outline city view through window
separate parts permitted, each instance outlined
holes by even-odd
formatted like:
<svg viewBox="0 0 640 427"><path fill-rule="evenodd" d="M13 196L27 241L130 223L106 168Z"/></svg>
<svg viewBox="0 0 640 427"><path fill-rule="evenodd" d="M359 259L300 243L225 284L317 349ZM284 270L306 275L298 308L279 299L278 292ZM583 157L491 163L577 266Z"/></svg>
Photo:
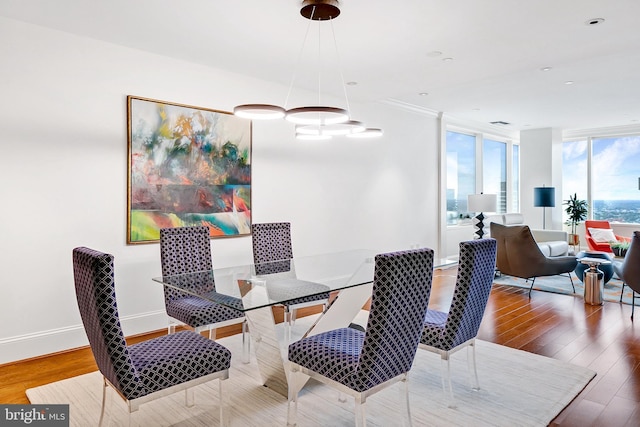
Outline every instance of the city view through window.
<svg viewBox="0 0 640 427"><path fill-rule="evenodd" d="M631 136L604 138L594 138L590 141L592 153L591 172L591 199L589 203L591 218L598 220L607 220L611 222L640 223L640 135ZM570 195L577 194L578 198L587 200L588 155L589 145L589 140L567 142L563 143L563 200L567 200Z"/></svg>
<svg viewBox="0 0 640 427"><path fill-rule="evenodd" d="M495 212L503 213L508 211L507 184L507 143L490 139L483 138L480 146L476 146L476 136L452 131L448 131L446 135L446 143L447 216L447 224L451 225L468 223L477 213L469 211L467 204L468 195L481 191L487 194L495 194L497 199ZM517 209L518 205L518 167L519 153L517 145L514 145L512 157L512 178L514 185L512 196L511 206ZM476 160L478 155L482 155L482 160L479 170L476 170ZM481 189L477 190L478 178L482 184ZM482 153L477 153L478 148Z"/></svg>

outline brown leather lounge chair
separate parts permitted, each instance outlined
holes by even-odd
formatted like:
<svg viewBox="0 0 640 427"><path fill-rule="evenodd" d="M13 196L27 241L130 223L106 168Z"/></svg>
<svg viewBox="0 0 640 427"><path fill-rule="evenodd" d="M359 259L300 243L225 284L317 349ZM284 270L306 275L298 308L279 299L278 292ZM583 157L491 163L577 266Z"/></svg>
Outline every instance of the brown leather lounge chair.
<svg viewBox="0 0 640 427"><path fill-rule="evenodd" d="M540 250L527 225L505 226L491 222L490 227L491 236L497 240L497 253L496 268L500 273L526 279L532 279L529 294L530 298L536 277L558 275L569 273L575 269L577 261L575 256L546 257ZM574 293L575 289L570 273L569 275Z"/></svg>
<svg viewBox="0 0 640 427"><path fill-rule="evenodd" d="M623 281L622 293L624 293L624 285L629 286L633 291L631 320L633 320L634 316L635 300L640 297L636 294L640 293L640 231L634 231L630 246L622 264L614 267L619 276Z"/></svg>

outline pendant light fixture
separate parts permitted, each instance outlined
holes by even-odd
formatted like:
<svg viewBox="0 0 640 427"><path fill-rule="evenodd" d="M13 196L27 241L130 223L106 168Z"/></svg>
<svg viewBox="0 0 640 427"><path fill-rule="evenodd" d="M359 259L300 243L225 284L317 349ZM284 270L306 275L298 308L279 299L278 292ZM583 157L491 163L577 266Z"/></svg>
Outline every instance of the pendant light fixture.
<svg viewBox="0 0 640 427"><path fill-rule="evenodd" d="M378 128L365 128L363 131L355 133L349 134L348 133L347 137L354 138L372 138L379 137L383 135L383 133L382 129Z"/></svg>
<svg viewBox="0 0 640 427"><path fill-rule="evenodd" d="M349 103L343 73L338 63L346 108L324 105L321 101L322 89L321 84L320 71L318 71L318 101L316 105L298 107L287 109L288 100L296 80L297 66L292 78L284 107L268 104L247 104L236 106L233 113L240 117L258 120L284 118L288 121L296 124L296 135L297 139L314 140L329 139L333 136L340 135L353 136L371 129L367 129L363 123L351 119L349 111ZM309 21L298 60L298 64L305 45L310 27L314 21L318 22L318 58L320 58L320 26L323 21L329 21L331 28L336 55L339 59L336 39L332 20L340 15L339 0L303 0L300 14ZM372 133L368 136L378 136L383 133Z"/></svg>

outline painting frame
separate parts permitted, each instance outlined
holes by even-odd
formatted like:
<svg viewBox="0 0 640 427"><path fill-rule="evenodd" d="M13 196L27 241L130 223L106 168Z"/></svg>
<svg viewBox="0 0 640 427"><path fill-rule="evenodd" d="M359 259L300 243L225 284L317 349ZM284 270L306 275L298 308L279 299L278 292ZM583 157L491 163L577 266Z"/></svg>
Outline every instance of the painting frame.
<svg viewBox="0 0 640 427"><path fill-rule="evenodd" d="M136 96L127 95L127 219L126 242L133 245L159 242L159 228L201 225L209 227L211 238L237 237L250 235L251 225L251 192L252 122L224 111Z"/></svg>

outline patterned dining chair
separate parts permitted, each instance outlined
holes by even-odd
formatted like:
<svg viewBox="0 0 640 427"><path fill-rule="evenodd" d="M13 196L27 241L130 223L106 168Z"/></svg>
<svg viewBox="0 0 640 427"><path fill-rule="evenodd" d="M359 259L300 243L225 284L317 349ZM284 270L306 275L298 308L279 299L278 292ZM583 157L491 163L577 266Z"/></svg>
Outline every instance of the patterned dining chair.
<svg viewBox="0 0 640 427"><path fill-rule="evenodd" d="M468 347L468 361L470 370L473 369L473 390L479 390L479 385L475 357L475 341L485 310L494 279L497 247L495 238L466 241L460 243L458 272L451 305L447 313L434 310L427 310L424 323L424 328L420 342L420 348L439 354L442 361L442 383L444 391L448 393L449 407L456 407L451 383L450 358L452 354L464 347Z"/></svg>
<svg viewBox="0 0 640 427"><path fill-rule="evenodd" d="M174 333L177 324L181 323L190 326L197 332L208 330L210 339L215 339L216 328L242 323L243 361L248 364L250 340L247 331L247 323L243 312L192 295L164 285L165 307L169 320L168 330L170 334ZM212 270L212 263L209 228L204 226L165 228L160 229L160 244L162 275L168 276ZM211 286L216 287L212 281Z"/></svg>
<svg viewBox="0 0 640 427"><path fill-rule="evenodd" d="M144 403L185 389L186 406L193 406L193 392L192 387L219 378L220 414L220 424L224 424L225 409L223 383L228 377L231 355L227 348L192 331L185 331L148 340L130 346L126 343L119 318L115 292L113 255L100 252L84 247L77 247L72 252L74 279L78 306L92 352L103 378L102 402L99 425L103 424L107 395L107 386L112 387L127 404L129 417Z"/></svg>
<svg viewBox="0 0 640 427"><path fill-rule="evenodd" d="M404 385L405 406L407 421L411 426L411 420L407 374L411 368L423 328L423 323L430 296L433 273L433 249L424 248L414 250L380 254L375 257L375 269L370 311L365 332L350 328L342 328L307 337L289 345L288 358L290 362L288 410L288 424L295 425L297 416L298 384L297 376L303 374L337 388L340 392L355 397L355 425L366 425L365 405L367 397L400 380Z"/></svg>
<svg viewBox="0 0 640 427"><path fill-rule="evenodd" d="M293 265L290 261L293 257L291 238L291 227L289 222L277 222L275 223L255 223L251 225L252 235L253 257L257 275L268 275L288 273L290 277L295 278L295 270ZM285 315L285 321L288 332L295 321L296 309L322 304L326 311L329 297L329 292L316 295L294 299L283 304Z"/></svg>

